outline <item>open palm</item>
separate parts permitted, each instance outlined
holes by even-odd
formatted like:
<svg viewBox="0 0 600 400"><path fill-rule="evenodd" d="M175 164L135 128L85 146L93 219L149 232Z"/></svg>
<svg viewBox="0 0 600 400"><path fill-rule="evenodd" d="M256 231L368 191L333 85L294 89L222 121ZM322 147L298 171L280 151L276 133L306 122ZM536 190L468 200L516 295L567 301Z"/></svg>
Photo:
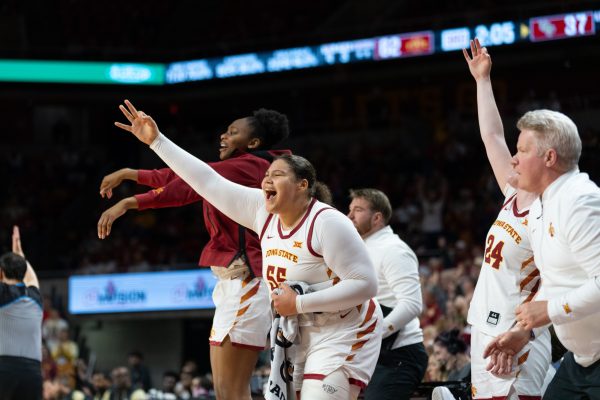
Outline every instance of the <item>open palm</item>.
<svg viewBox="0 0 600 400"><path fill-rule="evenodd" d="M130 125L119 122L115 122L115 126L132 133L142 142L149 145L155 140L159 133L158 127L153 119L142 111L138 111L129 100L125 100L126 107L119 104L119 108L131 124Z"/></svg>
<svg viewBox="0 0 600 400"><path fill-rule="evenodd" d="M480 41L476 38L470 42L471 53L472 57L470 57L467 50L463 48L463 53L468 64L471 73L476 80L483 78L489 78L492 64L490 55L488 53L486 48L481 46Z"/></svg>

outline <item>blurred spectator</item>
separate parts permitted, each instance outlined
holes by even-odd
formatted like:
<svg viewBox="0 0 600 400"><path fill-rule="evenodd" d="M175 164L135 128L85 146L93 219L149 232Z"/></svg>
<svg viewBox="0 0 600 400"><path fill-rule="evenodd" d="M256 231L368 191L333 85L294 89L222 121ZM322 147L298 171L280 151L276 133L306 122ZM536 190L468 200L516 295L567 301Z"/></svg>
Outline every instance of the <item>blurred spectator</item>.
<svg viewBox="0 0 600 400"><path fill-rule="evenodd" d="M128 368L121 366L113 369L111 373L112 381L113 383L108 394L107 400L146 400L146 393L141 389L133 389L131 383L131 379Z"/></svg>
<svg viewBox="0 0 600 400"><path fill-rule="evenodd" d="M175 391L175 387L177 383L178 377L177 373L173 371L168 371L163 374L162 387L161 389L150 389L148 393L149 400L180 400L180 398L176 395Z"/></svg>
<svg viewBox="0 0 600 400"><path fill-rule="evenodd" d="M87 400L85 394L78 390L73 389L63 382L59 380L49 380L44 382L43 387L43 396L44 400Z"/></svg>
<svg viewBox="0 0 600 400"><path fill-rule="evenodd" d="M51 348L57 343L59 338L59 334L61 331L69 328L68 322L61 317L59 311L53 308L48 308L48 317L44 321L42 325L42 333L43 337L46 341Z"/></svg>
<svg viewBox="0 0 600 400"><path fill-rule="evenodd" d="M92 400L108 400L110 395L111 380L107 373L102 371L97 371L92 376L92 385L93 391Z"/></svg>
<svg viewBox="0 0 600 400"><path fill-rule="evenodd" d="M183 400L187 400L192 398L192 381L194 376L192 371L194 370L192 366L187 365L186 367L185 364L181 371L180 375L180 379L175 388L175 394Z"/></svg>
<svg viewBox="0 0 600 400"><path fill-rule="evenodd" d="M150 373L147 367L143 363L143 354L138 351L132 351L128 356L128 362L132 385L133 389L142 389L147 392L152 386Z"/></svg>
<svg viewBox="0 0 600 400"><path fill-rule="evenodd" d="M70 339L68 328L64 328L58 332L58 339L54 344L50 343L49 346L52 356L56 363L57 367L57 378L71 389L75 388L76 376L76 363L79 353L78 345Z"/></svg>
<svg viewBox="0 0 600 400"><path fill-rule="evenodd" d="M470 381L470 359L468 353L468 347L464 341L460 338L460 332L457 328L453 330L444 332L437 336L434 342L434 350L430 361L432 365L431 369L427 368L430 372L429 379L435 381Z"/></svg>
<svg viewBox="0 0 600 400"><path fill-rule="evenodd" d="M56 378L58 369L57 370L57 365L53 358L49 349L46 342L42 342L42 359L41 363L42 371L42 376L44 381L49 380L53 380Z"/></svg>

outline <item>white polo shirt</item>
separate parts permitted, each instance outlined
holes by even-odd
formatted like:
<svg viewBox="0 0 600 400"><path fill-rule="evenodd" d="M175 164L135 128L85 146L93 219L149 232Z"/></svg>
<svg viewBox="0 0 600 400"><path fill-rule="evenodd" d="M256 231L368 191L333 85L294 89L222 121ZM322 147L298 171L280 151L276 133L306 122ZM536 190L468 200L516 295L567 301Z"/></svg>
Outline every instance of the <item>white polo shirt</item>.
<svg viewBox="0 0 600 400"><path fill-rule="evenodd" d="M564 174L547 187L540 199L536 200L531 206L529 222L530 238L536 264L540 270L542 279L542 290L536 300L548 300L548 314L554 326L558 337L564 346L573 353L577 363L586 367L600 359L600 278L600 198L600 189L587 175L576 170Z"/></svg>
<svg viewBox="0 0 600 400"><path fill-rule="evenodd" d="M420 327L419 316L422 311L422 297L418 271L418 262L415 254L408 245L399 238L393 231L389 225L365 238L366 245L377 274L378 284L378 290L376 298L380 304L393 309L384 319L384 338L395 332L400 331L392 347L396 348L418 343L423 341L422 331Z"/></svg>

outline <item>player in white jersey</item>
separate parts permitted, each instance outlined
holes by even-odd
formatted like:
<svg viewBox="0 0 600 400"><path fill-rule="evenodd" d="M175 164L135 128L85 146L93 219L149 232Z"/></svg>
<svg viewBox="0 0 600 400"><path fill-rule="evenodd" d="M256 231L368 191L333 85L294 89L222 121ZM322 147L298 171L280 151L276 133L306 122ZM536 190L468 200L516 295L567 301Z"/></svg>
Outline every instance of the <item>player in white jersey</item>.
<svg viewBox="0 0 600 400"><path fill-rule="evenodd" d="M496 179L505 196L503 207L488 233L485 245L484 259L468 315L468 322L472 325L471 356L472 369L471 374L473 399L514 398L540 399L542 386L550 361L550 336L547 330L540 331L535 339L530 341L531 333L514 328L514 336L522 348L515 356L513 371L499 375L500 367L488 371L484 351L490 342L499 335L512 329L515 323L515 309L521 304L531 301L540 288L539 270L535 266L527 230L529 207L537 195L511 187L508 181L511 171L511 155L505 140L502 122L494 98L490 76L491 60L486 48L482 48L476 38L471 44L472 58L465 49L464 54L470 70L477 83L477 97L480 132Z"/></svg>
<svg viewBox="0 0 600 400"><path fill-rule="evenodd" d="M377 282L373 266L366 248L351 222L343 214L314 198L318 187L314 169L307 160L297 156L287 156L276 159L270 166L262 183L262 190L245 187L231 182L219 175L205 163L181 149L161 134L152 118L136 109L130 102L126 101L127 108L119 106L131 125L116 122L118 127L133 133L139 140L147 144L183 179L206 200L236 222L260 234L263 254L263 276L269 283L272 290L279 287L282 294L272 294L274 309L282 316L299 315L301 342L299 346L302 361L295 366L304 372L301 393L303 400L334 399L356 399L361 387L367 384L376 364L381 338L381 310L372 299L377 293ZM287 280L298 280L312 285L317 291L299 296L286 285L280 285Z"/></svg>

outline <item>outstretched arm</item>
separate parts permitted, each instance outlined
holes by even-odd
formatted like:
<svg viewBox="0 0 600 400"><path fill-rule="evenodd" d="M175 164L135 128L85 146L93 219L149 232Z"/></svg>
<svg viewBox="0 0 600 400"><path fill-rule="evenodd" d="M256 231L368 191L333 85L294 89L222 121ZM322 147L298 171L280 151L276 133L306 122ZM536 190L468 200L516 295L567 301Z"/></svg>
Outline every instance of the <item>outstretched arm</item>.
<svg viewBox="0 0 600 400"><path fill-rule="evenodd" d="M493 92L490 74L492 65L491 58L485 47L481 47L480 41L476 38L470 42L471 52L472 57L470 57L467 50L463 48L463 53L469 67L470 72L476 81L477 89L477 94L478 116L481 136L485 146L488 158L493 170L496 179L501 190L504 191L508 177L512 173L511 160L511 155L505 139L502 121L497 107Z"/></svg>
<svg viewBox="0 0 600 400"><path fill-rule="evenodd" d="M100 192L101 197L111 199L113 194L112 190L121 184L124 180L128 180L137 181L138 177L138 171L128 168L123 168L105 176L102 181L100 187Z"/></svg>
<svg viewBox="0 0 600 400"><path fill-rule="evenodd" d="M248 228L255 230L263 224L256 221L258 211L264 207L264 198L261 190L249 188L230 181L222 177L210 166L179 147L159 132L158 127L152 118L141 111L137 110L130 102L126 100L127 108L120 104L120 109L129 121L131 125L115 122L116 126L134 134L141 141L149 145L167 164L174 172L186 182L202 197L234 221Z"/></svg>
<svg viewBox="0 0 600 400"><path fill-rule="evenodd" d="M25 258L21 243L20 232L18 226L13 226L12 243L12 251L17 254L24 258ZM33 286L39 289L39 282L36 274L33 268L30 263L26 260L27 266L27 270L24 278L24 282L26 286Z"/></svg>
<svg viewBox="0 0 600 400"><path fill-rule="evenodd" d="M138 201L134 196L123 199L102 213L97 225L98 235L99 239L105 239L111 232L112 226L115 221L122 216L130 209L138 209Z"/></svg>

